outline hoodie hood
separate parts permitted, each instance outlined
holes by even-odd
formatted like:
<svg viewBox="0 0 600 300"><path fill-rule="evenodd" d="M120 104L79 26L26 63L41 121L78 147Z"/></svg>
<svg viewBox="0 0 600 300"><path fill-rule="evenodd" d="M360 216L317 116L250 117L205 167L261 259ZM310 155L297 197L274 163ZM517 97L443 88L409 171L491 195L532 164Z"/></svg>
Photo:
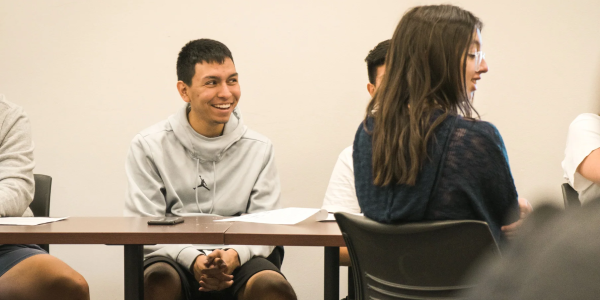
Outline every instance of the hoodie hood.
<svg viewBox="0 0 600 300"><path fill-rule="evenodd" d="M224 152L235 143L243 136L247 129L242 120L240 111L238 107L234 109L229 120L225 125L223 135L217 137L211 138L206 137L196 132L190 125L187 117L190 106L187 104L176 113L168 118L170 124L176 137L185 148L187 152L192 158L200 160L200 162L218 162L222 157Z"/></svg>

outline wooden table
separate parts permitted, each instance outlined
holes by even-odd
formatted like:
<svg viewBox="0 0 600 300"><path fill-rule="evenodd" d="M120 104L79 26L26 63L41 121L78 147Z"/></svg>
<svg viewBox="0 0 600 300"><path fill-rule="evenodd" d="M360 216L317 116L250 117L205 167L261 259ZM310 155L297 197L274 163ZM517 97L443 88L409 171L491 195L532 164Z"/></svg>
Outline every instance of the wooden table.
<svg viewBox="0 0 600 300"><path fill-rule="evenodd" d="M345 247L345 243L336 222L317 222L309 220L308 221L293 225L277 225L237 222L234 222L225 233L225 244L258 245L306 246L324 246L324 300L339 300L339 247Z"/></svg>
<svg viewBox="0 0 600 300"><path fill-rule="evenodd" d="M124 245L124 266L125 300L143 300L143 246L154 244L224 244L224 233L232 223L226 223L212 222L216 217L202 216L204 217L186 217L184 223L173 226L156 226L148 225L147 221L154 218L128 217L73 217L63 221L33 226L0 226L0 244L93 244Z"/></svg>
<svg viewBox="0 0 600 300"><path fill-rule="evenodd" d="M0 226L0 244L91 244L124 245L124 264L125 300L143 300L143 246L155 244L230 244L253 245L314 246L325 247L325 300L339 300L339 247L345 245L337 224L333 222L321 222L309 221L294 225L275 225L235 222L212 222L220 217L201 216L203 217L185 217L185 223L169 226L148 226L147 221L155 218L127 217L73 217L63 221L33 226Z"/></svg>

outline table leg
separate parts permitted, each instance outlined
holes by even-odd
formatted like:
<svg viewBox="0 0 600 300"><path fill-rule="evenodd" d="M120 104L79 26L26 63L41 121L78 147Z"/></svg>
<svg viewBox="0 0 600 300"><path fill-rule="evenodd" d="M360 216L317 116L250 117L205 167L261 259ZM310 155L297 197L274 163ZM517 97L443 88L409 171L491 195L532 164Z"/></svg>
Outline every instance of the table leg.
<svg viewBox="0 0 600 300"><path fill-rule="evenodd" d="M339 300L339 247L325 247L324 266L324 300Z"/></svg>
<svg viewBox="0 0 600 300"><path fill-rule="evenodd" d="M124 245L124 276L125 284L124 288L125 290L125 300L144 300L143 271L143 245Z"/></svg>

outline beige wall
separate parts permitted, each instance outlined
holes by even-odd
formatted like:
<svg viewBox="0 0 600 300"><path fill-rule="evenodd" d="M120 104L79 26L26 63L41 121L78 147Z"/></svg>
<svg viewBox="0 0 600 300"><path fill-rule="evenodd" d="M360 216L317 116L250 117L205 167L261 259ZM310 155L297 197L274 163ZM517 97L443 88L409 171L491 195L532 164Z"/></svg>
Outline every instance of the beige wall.
<svg viewBox="0 0 600 300"><path fill-rule="evenodd" d="M402 13L409 7L431 1L179 1L106 0L100 1L34 0L24 1L0 0L0 92L26 109L32 119L36 148L37 172L51 175L54 179L51 211L54 216L117 216L122 214L125 191L124 160L131 138L140 130L167 117L183 104L176 91L175 61L179 49L189 40L204 37L220 40L230 47L234 55L243 92L240 104L248 126L273 139L283 190L283 206L319 207L333 166L340 151L351 143L367 102L365 56L377 43L390 37ZM495 123L504 137L518 191L536 206L545 201L560 203L561 163L568 124L578 113L600 111L600 0L497 1L465 0L452 2L476 13L485 23L483 36L490 72L483 76L475 101L482 118ZM93 299L123 299L122 246L53 246L52 253L78 269L89 280ZM302 299L322 299L322 248L287 247L284 271Z"/></svg>

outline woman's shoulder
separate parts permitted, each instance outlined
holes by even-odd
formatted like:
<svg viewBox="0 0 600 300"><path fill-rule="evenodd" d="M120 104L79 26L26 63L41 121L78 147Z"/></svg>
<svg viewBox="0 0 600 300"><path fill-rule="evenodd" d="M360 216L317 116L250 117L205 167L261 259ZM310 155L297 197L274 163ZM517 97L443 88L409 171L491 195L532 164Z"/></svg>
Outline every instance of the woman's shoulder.
<svg viewBox="0 0 600 300"><path fill-rule="evenodd" d="M354 139L353 146L353 150L359 150L371 146L371 133L373 129L373 121L372 117L362 121L358 126Z"/></svg>
<svg viewBox="0 0 600 300"><path fill-rule="evenodd" d="M366 117L368 118L362 120L357 129L356 137L364 135L369 136L370 136L375 126L373 117Z"/></svg>
<svg viewBox="0 0 600 300"><path fill-rule="evenodd" d="M475 133L494 134L498 133L498 130L495 125L487 121L471 118L467 118L460 116L456 117L457 121L457 128L463 128L467 130L475 132Z"/></svg>
<svg viewBox="0 0 600 300"><path fill-rule="evenodd" d="M457 123L455 132L459 132L463 137L474 140L480 140L492 142L495 144L503 144L502 137L499 131L495 125L491 123L486 121L458 116L457 119Z"/></svg>

